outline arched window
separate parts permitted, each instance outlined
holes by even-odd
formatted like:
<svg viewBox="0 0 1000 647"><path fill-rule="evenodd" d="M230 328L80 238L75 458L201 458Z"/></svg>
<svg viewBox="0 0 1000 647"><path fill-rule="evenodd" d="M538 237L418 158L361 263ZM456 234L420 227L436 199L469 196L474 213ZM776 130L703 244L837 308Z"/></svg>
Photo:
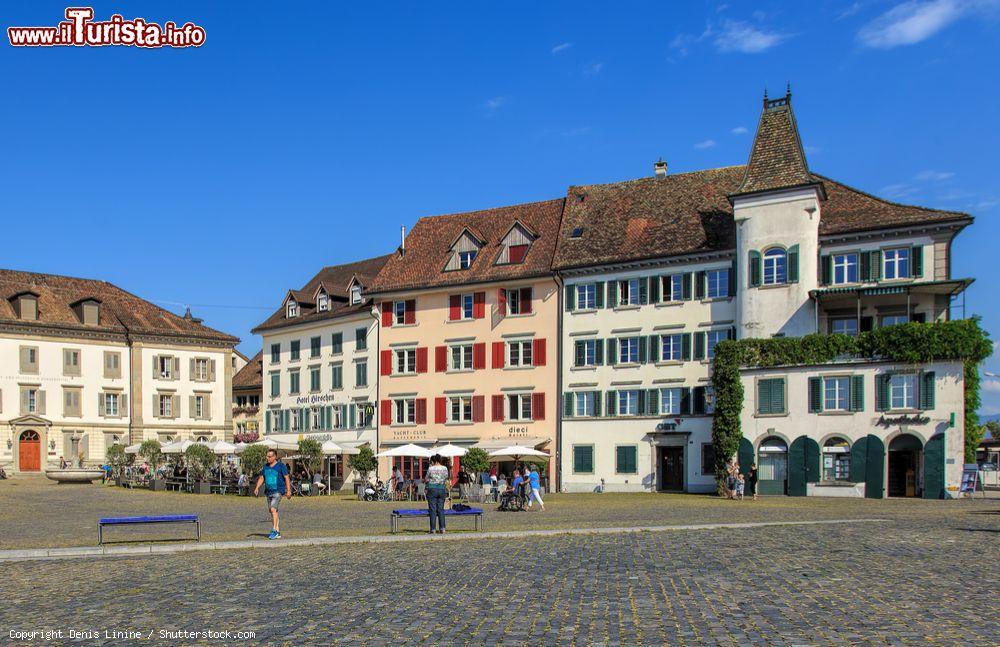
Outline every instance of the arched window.
<svg viewBox="0 0 1000 647"><path fill-rule="evenodd" d="M822 470L822 480L832 482L844 482L850 480L851 448L847 440L840 437L836 437L827 440L824 444L822 452L823 465Z"/></svg>
<svg viewBox="0 0 1000 647"><path fill-rule="evenodd" d="M787 283L787 253L785 249L777 247L766 251L763 256L763 285L777 285Z"/></svg>

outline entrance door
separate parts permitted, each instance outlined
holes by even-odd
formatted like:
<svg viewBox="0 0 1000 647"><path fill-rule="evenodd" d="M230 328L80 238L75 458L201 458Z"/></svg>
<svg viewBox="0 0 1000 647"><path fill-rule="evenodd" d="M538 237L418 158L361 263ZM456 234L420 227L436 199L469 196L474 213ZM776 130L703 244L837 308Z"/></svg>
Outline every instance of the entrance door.
<svg viewBox="0 0 1000 647"><path fill-rule="evenodd" d="M909 434L903 434L894 439L890 444L888 455L888 497L913 497L920 496L917 480L917 475L920 470L920 457L922 445L919 439Z"/></svg>
<svg viewBox="0 0 1000 647"><path fill-rule="evenodd" d="M764 495L783 495L787 493L788 473L788 446L782 439L775 437L769 437L762 442L758 449L758 493Z"/></svg>
<svg viewBox="0 0 1000 647"><path fill-rule="evenodd" d="M660 455L660 489L667 491L683 491L684 487L684 447L659 447Z"/></svg>
<svg viewBox="0 0 1000 647"><path fill-rule="evenodd" d="M20 471L30 471L35 472L40 471L41 462L40 439L37 432L28 430L22 433L19 440L19 467Z"/></svg>

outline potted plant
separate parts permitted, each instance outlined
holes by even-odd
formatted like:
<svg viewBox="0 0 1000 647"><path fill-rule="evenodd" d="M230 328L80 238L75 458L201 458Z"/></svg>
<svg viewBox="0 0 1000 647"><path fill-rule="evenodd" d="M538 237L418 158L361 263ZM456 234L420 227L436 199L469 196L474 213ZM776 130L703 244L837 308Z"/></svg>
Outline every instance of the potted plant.
<svg viewBox="0 0 1000 647"><path fill-rule="evenodd" d="M117 485L121 486L121 473L122 469L128 462L129 456L125 451L125 447L119 443L114 443L106 450L106 459L107 463L111 468L111 478Z"/></svg>
<svg viewBox="0 0 1000 647"><path fill-rule="evenodd" d="M159 477L158 471L162 458L161 445L159 441L154 439L143 441L139 448L138 455L143 458L150 468L150 489L157 491L164 491L166 487L165 479Z"/></svg>
<svg viewBox="0 0 1000 647"><path fill-rule="evenodd" d="M374 456L374 453L370 446L366 444L359 449L359 453L355 455L351 455L349 459L349 465L352 470L358 473L360 479L355 481L355 491L359 498L363 497L364 487L369 483L369 474L377 469L377 460Z"/></svg>
<svg viewBox="0 0 1000 647"><path fill-rule="evenodd" d="M312 476L323 467L323 459L322 446L317 440L310 438L306 438L298 441L298 450L301 460L310 480L310 485L309 489L310 495L315 495L319 493L317 488L312 487Z"/></svg>
<svg viewBox="0 0 1000 647"><path fill-rule="evenodd" d="M195 492L201 494L211 494L211 484L208 480L210 469L217 463L217 458L210 448L200 443L194 443L185 450L185 460L188 466L189 472L193 478L195 485Z"/></svg>

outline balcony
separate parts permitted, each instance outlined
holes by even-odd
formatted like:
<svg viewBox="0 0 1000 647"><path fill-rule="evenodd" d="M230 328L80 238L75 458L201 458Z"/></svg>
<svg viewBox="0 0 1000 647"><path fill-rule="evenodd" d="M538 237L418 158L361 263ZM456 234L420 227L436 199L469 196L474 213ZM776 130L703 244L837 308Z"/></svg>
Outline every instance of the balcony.
<svg viewBox="0 0 1000 647"><path fill-rule="evenodd" d="M964 317L964 298L957 302L974 279L957 279L959 280L871 284L862 284L822 288L810 291L810 296L816 303L816 331L826 333L841 332L852 334L907 321L924 322L944 321L956 318L953 314L953 309L961 309Z"/></svg>
<svg viewBox="0 0 1000 647"><path fill-rule="evenodd" d="M235 416L239 415L252 416L256 416L261 408L255 405L233 405L232 414Z"/></svg>

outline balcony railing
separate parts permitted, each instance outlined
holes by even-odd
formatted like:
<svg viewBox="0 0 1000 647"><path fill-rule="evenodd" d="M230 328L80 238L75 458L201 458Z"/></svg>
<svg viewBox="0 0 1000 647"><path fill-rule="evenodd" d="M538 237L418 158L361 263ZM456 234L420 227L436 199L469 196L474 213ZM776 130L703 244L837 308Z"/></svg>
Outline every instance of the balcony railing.
<svg viewBox="0 0 1000 647"><path fill-rule="evenodd" d="M257 415L260 409L260 406L248 405L233 405L233 415L243 415L252 416Z"/></svg>

